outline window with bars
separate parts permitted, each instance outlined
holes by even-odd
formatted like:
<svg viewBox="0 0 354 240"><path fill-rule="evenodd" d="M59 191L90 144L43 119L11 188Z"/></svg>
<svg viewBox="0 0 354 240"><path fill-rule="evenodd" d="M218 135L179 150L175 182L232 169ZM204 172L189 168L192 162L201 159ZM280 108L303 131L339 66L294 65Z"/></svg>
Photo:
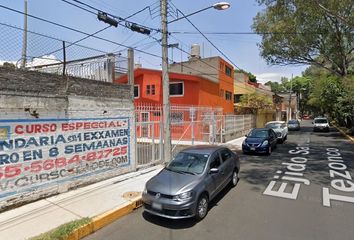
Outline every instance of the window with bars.
<svg viewBox="0 0 354 240"><path fill-rule="evenodd" d="M225 92L225 99L229 101L232 101L232 92L226 91Z"/></svg>
<svg viewBox="0 0 354 240"><path fill-rule="evenodd" d="M183 82L172 82L174 83L170 83L169 87L170 95L171 96L183 96L184 94L184 87Z"/></svg>
<svg viewBox="0 0 354 240"><path fill-rule="evenodd" d="M139 91L140 93L139 89L139 85L134 85L134 98L139 98Z"/></svg>

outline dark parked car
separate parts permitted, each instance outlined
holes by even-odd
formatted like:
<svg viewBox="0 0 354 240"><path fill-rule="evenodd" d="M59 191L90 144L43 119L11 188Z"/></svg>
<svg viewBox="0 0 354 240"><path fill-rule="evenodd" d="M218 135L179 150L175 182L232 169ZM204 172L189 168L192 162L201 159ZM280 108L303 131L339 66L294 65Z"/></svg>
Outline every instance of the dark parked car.
<svg viewBox="0 0 354 240"><path fill-rule="evenodd" d="M277 136L273 129L267 128L254 128L256 129L252 129L248 135L246 135L246 139L244 141L242 145L242 149L243 153L249 153L253 152L258 153L265 153L269 155L270 155L273 149L276 148L277 140Z"/></svg>
<svg viewBox="0 0 354 240"><path fill-rule="evenodd" d="M288 130L300 130L300 122L298 120L294 119L290 120L288 122Z"/></svg>
<svg viewBox="0 0 354 240"><path fill-rule="evenodd" d="M195 146L179 152L173 160L160 172L146 183L142 198L145 212L167 218L176 219L194 217L198 220L202 219L207 215L208 209L208 203L229 183L233 186L237 185L240 166L239 157L233 152L226 147L218 146Z"/></svg>

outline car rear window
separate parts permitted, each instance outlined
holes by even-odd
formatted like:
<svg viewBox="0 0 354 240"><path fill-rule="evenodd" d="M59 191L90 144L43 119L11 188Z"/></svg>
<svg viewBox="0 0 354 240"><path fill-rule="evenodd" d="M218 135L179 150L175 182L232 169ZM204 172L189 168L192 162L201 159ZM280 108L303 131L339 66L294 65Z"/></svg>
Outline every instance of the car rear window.
<svg viewBox="0 0 354 240"><path fill-rule="evenodd" d="M317 123L327 123L328 122L327 119L315 119L314 122Z"/></svg>
<svg viewBox="0 0 354 240"><path fill-rule="evenodd" d="M253 130L249 133L248 137L260 138L264 138L268 137L268 130Z"/></svg>
<svg viewBox="0 0 354 240"><path fill-rule="evenodd" d="M299 122L296 120L289 120L288 123L291 124L295 124Z"/></svg>
<svg viewBox="0 0 354 240"><path fill-rule="evenodd" d="M276 129L281 128L281 125L283 124L279 123L269 123L268 125L267 123L265 127L268 128Z"/></svg>
<svg viewBox="0 0 354 240"><path fill-rule="evenodd" d="M207 154L200 154L185 152L179 152L174 159L170 162L166 168L167 169L173 171L182 171L187 173L198 174L202 173L206 165L209 155Z"/></svg>

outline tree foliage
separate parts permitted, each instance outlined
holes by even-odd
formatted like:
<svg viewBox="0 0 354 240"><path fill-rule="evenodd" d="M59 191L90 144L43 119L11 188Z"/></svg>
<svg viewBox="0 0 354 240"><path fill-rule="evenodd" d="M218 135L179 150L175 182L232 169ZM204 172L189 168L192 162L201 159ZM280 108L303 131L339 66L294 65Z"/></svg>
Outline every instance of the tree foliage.
<svg viewBox="0 0 354 240"><path fill-rule="evenodd" d="M246 74L249 78L249 81L255 83L257 83L257 80L255 75L254 75L250 72L248 72L242 69L238 70L235 70L236 73L242 73Z"/></svg>
<svg viewBox="0 0 354 240"><path fill-rule="evenodd" d="M273 103L271 98L267 97L267 96L255 93L251 93L253 94L246 94L241 96L240 103L242 107L245 107L250 108L254 111L251 112L255 113L258 109L270 109L273 107Z"/></svg>
<svg viewBox="0 0 354 240"><path fill-rule="evenodd" d="M302 64L308 64L317 66L325 69L338 76L346 76L354 59L353 49L354 45L353 27L354 23L354 9L352 0L328 0L324 1L314 0L258 0L259 3L266 6L265 11L258 13L254 20L253 27L254 31L262 35L262 41L260 45L261 55L269 64L279 65Z"/></svg>

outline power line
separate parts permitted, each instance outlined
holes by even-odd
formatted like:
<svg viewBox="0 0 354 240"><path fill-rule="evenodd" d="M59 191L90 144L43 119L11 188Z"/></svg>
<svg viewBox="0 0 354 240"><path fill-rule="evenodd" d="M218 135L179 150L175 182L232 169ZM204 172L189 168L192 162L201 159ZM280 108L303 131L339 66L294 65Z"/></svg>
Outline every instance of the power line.
<svg viewBox="0 0 354 240"><path fill-rule="evenodd" d="M64 40L50 36L40 33L35 32L30 30L27 30L27 32L35 35L43 37L54 40L62 42ZM97 49L86 46L85 46L78 44L67 41L66 42L72 45L75 45L84 48L102 53L107 53L107 52ZM10 25L5 23L1 23L0 21L0 25L1 25L15 29L23 31L25 31L24 29L19 27ZM47 55L49 55L48 53Z"/></svg>
<svg viewBox="0 0 354 240"><path fill-rule="evenodd" d="M106 27L91 34L86 36L85 37L73 42L74 43L70 43L70 44L64 48L67 48L73 45L77 44L77 43L82 41L99 33L107 29L108 28L112 27L110 26L106 26ZM44 55L49 55L55 53L64 49L63 47L61 48L60 48L47 54Z"/></svg>
<svg viewBox="0 0 354 240"><path fill-rule="evenodd" d="M204 35L266 35L275 34L294 35L298 35L317 34L324 34L321 32L203 32ZM200 34L200 32L182 31L173 31L168 33L175 34L189 34L191 35Z"/></svg>
<svg viewBox="0 0 354 240"><path fill-rule="evenodd" d="M70 2L66 0L60 0L66 3L81 9L92 14L97 15L97 13L89 10L78 5Z"/></svg>
<svg viewBox="0 0 354 240"><path fill-rule="evenodd" d="M138 24L127 20L127 18L128 18L137 14L138 13L135 13L130 16L126 18L123 18L110 13L108 13L106 14L121 21L123 21L129 24ZM105 12L101 10L88 4L78 0L71 0L73 1L87 7L92 9L98 12ZM138 25L147 29L150 29L151 31L155 31L159 32L161 30L150 27L149 27L139 24ZM146 9L147 7L143 9L137 12L140 12ZM61 0L64 1L66 0Z"/></svg>
<svg viewBox="0 0 354 240"><path fill-rule="evenodd" d="M212 45L215 49L234 65L236 68L241 70L241 68L240 68L225 54L211 41L208 38L208 37L201 32L198 27L195 26L183 12L178 9L177 8L172 2L171 3L183 16L201 35Z"/></svg>
<svg viewBox="0 0 354 240"><path fill-rule="evenodd" d="M96 16L97 14L97 13L86 9L76 4L70 2L66 0L60 0L66 3L76 7L92 14ZM78 40L73 43L74 44L82 41L88 38L98 34L99 33L107 29L112 26L109 26L102 29L91 34L89 35L91 36L85 36L85 37ZM134 16L142 12L148 8L149 6L146 7L132 14L125 18L123 19L125 20ZM55 52L63 50L63 48L61 48L57 50L49 54L55 53ZM127 26L120 24L121 25L127 28L128 28ZM66 47L69 47L73 44L70 44L70 45ZM123 44L125 41L122 42L122 43ZM49 55L48 53L47 55Z"/></svg>
<svg viewBox="0 0 354 240"><path fill-rule="evenodd" d="M92 35L91 34L84 32L80 30L57 23L46 19L29 14L25 14L24 12L14 9L7 7L3 5L0 5L0 7L19 14L26 15L30 17L47 23L63 28L82 34L88 36ZM131 48L131 47L126 45L115 42L111 40L96 36L91 36L91 37L119 46L121 46L127 48ZM136 48L132 48L139 52L152 56L160 58L162 57L155 54L143 51Z"/></svg>

